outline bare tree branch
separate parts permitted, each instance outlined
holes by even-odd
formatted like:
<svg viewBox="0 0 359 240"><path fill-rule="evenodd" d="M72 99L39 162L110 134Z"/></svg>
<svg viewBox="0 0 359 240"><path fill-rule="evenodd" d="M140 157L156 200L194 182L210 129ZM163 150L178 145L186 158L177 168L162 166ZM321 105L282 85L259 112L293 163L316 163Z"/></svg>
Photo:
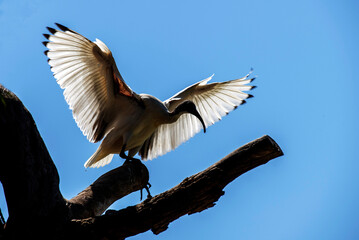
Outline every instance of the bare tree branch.
<svg viewBox="0 0 359 240"><path fill-rule="evenodd" d="M117 200L135 191L141 190L148 183L149 175L147 168L142 163L131 162L129 163L125 163L121 166L106 173L100 177L92 184L72 199L67 202L71 212L71 219L78 218L86 218L100 215L113 203Z"/></svg>
<svg viewBox="0 0 359 240"><path fill-rule="evenodd" d="M134 191L138 191L148 183L148 169L142 164L128 163L107 173L102 176L77 196L70 200L64 199L59 189L59 178L57 170L38 131L32 116L15 95L0 84L0 150L1 154L0 161L0 180L3 186L8 206L9 217L5 226L5 232L9 238L20 239L24 236L28 238L34 237L39 240L39 234L50 240L49 235L56 237L55 232L64 232L63 226L69 219L90 217L101 214L116 200Z"/></svg>
<svg viewBox="0 0 359 240"><path fill-rule="evenodd" d="M9 217L5 226L6 232L16 235L29 232L37 228L42 224L45 229L51 224L58 224L66 219L67 215L65 203L58 188L59 178L57 170L36 127L35 123L31 115L18 98L12 93L0 85L0 150L1 154L0 161L0 180L3 186L8 207Z"/></svg>
<svg viewBox="0 0 359 240"><path fill-rule="evenodd" d="M167 229L169 223L186 214L193 214L214 206L216 201L224 194L223 189L226 185L242 174L275 158L283 154L278 145L268 136L264 136L239 148L224 158L203 171L183 180L180 184L169 190L139 204L119 211L112 211L104 216L79 220L73 220L71 228L73 232L91 239L122 239L151 229L156 235ZM100 235L94 235L95 232Z"/></svg>
<svg viewBox="0 0 359 240"><path fill-rule="evenodd" d="M156 234L166 230L169 223L186 214L192 214L214 206L216 201L224 194L223 189L226 185L242 174L283 154L280 148L268 135L247 144L233 152L215 164L201 172L183 180L180 184L173 188L141 203L118 211L108 211L104 216L96 216L101 214L115 201L132 192L137 191L146 186L148 179L148 170L142 163L132 163L126 164L103 175L87 188L70 200L63 199L59 187L59 177L55 166L30 114L15 95L0 85L0 150L1 154L0 163L0 180L3 186L8 205L9 217L5 226L5 235L9 238L22 239L26 238L47 239L122 239L151 229Z"/></svg>

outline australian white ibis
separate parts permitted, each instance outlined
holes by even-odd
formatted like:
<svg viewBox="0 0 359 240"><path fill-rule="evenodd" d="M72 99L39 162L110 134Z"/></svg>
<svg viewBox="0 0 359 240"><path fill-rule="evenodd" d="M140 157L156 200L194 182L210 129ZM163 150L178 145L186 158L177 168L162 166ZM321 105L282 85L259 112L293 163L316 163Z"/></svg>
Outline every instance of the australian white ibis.
<svg viewBox="0 0 359 240"><path fill-rule="evenodd" d="M49 57L48 62L60 87L64 89L64 96L72 111L75 120L80 129L90 142L97 142L103 140L96 152L85 162L84 167L99 167L110 163L114 154L118 154L127 160L132 160L138 152L143 160L155 158L172 150L196 134L203 128L205 133L207 127L213 124L241 104L252 95L243 92L255 87L246 85L254 80L254 78L248 78L249 74L242 78L224 82L207 84L211 79L213 75L186 88L167 100L163 102L148 94L137 94L126 84L118 70L111 52L105 44L98 39L93 42L76 32L60 24L56 24L59 30L48 27L50 34L43 34L49 40L43 43L49 49L44 53Z"/></svg>

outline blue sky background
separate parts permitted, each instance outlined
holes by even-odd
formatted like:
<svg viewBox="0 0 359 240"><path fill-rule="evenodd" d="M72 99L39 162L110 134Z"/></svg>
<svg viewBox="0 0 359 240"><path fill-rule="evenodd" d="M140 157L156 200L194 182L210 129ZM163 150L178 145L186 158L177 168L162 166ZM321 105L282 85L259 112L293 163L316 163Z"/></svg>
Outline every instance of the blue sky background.
<svg viewBox="0 0 359 240"><path fill-rule="evenodd" d="M155 237L150 231L129 239L335 239L359 239L359 180L358 176L359 162L354 156L358 146L358 106L355 93L359 90L358 78L359 74L359 1L266 1L262 0L240 1L134 1L69 1L37 0L27 1L8 0L0 2L0 83L16 93L32 114L59 172L61 190L65 198L71 198L90 184L102 174L123 163L117 156L108 167L84 170L83 164L99 145L89 143L78 128L46 61L42 43L46 25L54 28L54 22L62 23L92 40L102 39L112 51L120 71L131 88L138 93L150 93L163 101L185 87L215 73L213 81L224 81L244 76L253 66L258 88L251 92L255 97L210 128L206 134L200 133L174 151L156 159L145 163L150 172L151 191L154 196L176 185L185 178L206 168L240 146L265 134L270 135L283 149L285 156L274 160L243 175L224 189L226 193L214 207L201 213L183 217L169 225L169 229ZM140 194L136 192L115 203L111 208L118 209L139 203ZM1 193L0 208L6 213L6 203Z"/></svg>

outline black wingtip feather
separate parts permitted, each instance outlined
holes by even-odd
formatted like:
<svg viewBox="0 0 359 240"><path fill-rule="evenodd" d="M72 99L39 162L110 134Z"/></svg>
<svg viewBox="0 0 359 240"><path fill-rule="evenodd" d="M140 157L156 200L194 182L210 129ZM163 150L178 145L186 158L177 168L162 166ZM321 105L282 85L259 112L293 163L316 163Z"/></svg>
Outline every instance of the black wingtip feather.
<svg viewBox="0 0 359 240"><path fill-rule="evenodd" d="M56 29L49 27L47 27L48 31L53 34L54 34L58 31Z"/></svg>
<svg viewBox="0 0 359 240"><path fill-rule="evenodd" d="M248 94L248 95L247 99L255 97L251 94Z"/></svg>
<svg viewBox="0 0 359 240"><path fill-rule="evenodd" d="M246 103L247 103L244 99L241 104L242 105Z"/></svg>
<svg viewBox="0 0 359 240"><path fill-rule="evenodd" d="M45 52L44 50L44 53L47 57L47 55L49 51L50 50L46 50Z"/></svg>
<svg viewBox="0 0 359 240"><path fill-rule="evenodd" d="M49 39L50 35L48 34L43 34L43 36L47 39Z"/></svg>
<svg viewBox="0 0 359 240"><path fill-rule="evenodd" d="M61 29L63 31L72 31L70 29L66 27L61 24L57 23L54 24Z"/></svg>
<svg viewBox="0 0 359 240"><path fill-rule="evenodd" d="M257 86L252 86L251 90L257 88Z"/></svg>
<svg viewBox="0 0 359 240"><path fill-rule="evenodd" d="M43 41L42 43L46 48L46 45L50 42L46 41Z"/></svg>

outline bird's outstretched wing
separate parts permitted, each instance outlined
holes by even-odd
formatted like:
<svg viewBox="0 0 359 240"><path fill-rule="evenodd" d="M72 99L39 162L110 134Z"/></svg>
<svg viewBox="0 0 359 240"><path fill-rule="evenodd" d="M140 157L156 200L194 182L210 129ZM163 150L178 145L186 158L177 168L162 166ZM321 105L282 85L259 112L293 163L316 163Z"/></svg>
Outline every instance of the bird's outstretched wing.
<svg viewBox="0 0 359 240"><path fill-rule="evenodd" d="M44 53L49 57L48 62L60 87L64 89L64 95L66 100L73 112L74 119L85 136L92 142L96 142L102 139L107 132L108 124L113 116L109 110L114 101L119 102L123 101L123 105L141 101L137 94L132 91L126 84L122 78L117 68L111 52L105 44L97 38L95 42L89 40L78 33L60 24L56 24L59 30L47 27L51 34L43 34L50 41L42 42L49 49Z"/></svg>
<svg viewBox="0 0 359 240"><path fill-rule="evenodd" d="M242 78L219 83L218 82L206 84L212 79L213 75L208 78L194 84L183 90L164 102L170 112L174 110L180 104L187 100L194 102L207 127L212 125L240 105L244 103L246 99L254 96L243 92L244 91L249 91L255 87L246 85L254 80L254 78L248 78L251 72ZM191 114L184 114L174 123L161 125L151 137L145 143L140 151L141 159L151 159L164 154L174 149L200 131L202 126L198 119Z"/></svg>

